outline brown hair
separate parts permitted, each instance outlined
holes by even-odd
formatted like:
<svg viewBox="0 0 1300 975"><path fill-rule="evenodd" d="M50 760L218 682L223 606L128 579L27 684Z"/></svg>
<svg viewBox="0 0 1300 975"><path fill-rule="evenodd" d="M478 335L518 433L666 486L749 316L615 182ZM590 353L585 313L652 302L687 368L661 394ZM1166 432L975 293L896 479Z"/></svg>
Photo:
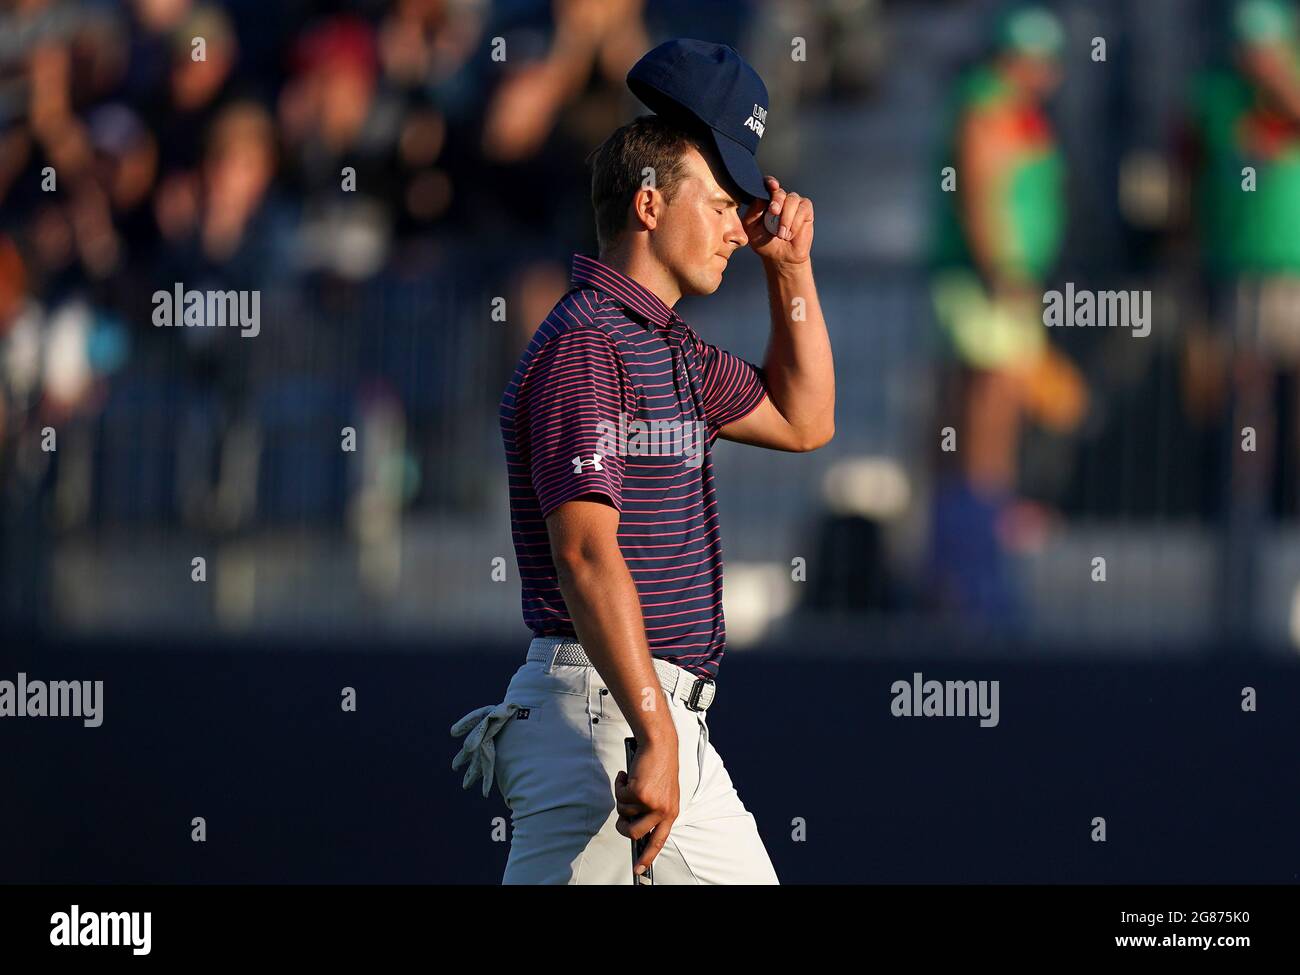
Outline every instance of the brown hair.
<svg viewBox="0 0 1300 975"><path fill-rule="evenodd" d="M586 158L592 172L591 195L595 215L598 244L602 252L620 237L626 226L628 209L636 192L643 187L645 168L652 168L655 187L662 192L667 202L671 202L686 172L681 157L688 147L694 146L707 157L709 150L695 131L657 115L642 115L616 130Z"/></svg>

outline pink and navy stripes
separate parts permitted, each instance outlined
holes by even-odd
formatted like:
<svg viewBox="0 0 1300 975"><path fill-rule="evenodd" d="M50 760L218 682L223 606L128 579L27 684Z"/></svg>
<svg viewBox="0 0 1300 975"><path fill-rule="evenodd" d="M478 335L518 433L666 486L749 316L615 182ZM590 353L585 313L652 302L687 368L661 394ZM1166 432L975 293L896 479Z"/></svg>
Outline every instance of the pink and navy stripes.
<svg viewBox="0 0 1300 975"><path fill-rule="evenodd" d="M651 653L698 674L715 677L726 645L722 603L722 555L710 452L720 428L752 412L766 395L761 368L702 340L682 319L644 286L593 258L574 255L571 288L536 331L501 399L500 420L507 463L512 532L521 578L524 622L537 635L576 635L560 592L543 518L564 502L593 492L605 496L621 514L617 539L638 591ZM662 439L659 444L680 449L652 452L618 449L618 431L637 421L686 425L702 433L697 453L688 439Z"/></svg>

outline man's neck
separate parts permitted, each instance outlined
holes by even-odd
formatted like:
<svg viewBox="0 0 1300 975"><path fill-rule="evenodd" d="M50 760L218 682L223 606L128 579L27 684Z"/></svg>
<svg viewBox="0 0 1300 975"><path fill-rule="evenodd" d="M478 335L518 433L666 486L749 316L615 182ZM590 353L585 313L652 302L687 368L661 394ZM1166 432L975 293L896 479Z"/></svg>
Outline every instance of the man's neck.
<svg viewBox="0 0 1300 975"><path fill-rule="evenodd" d="M634 280L653 293L669 308L673 308L681 296L680 289L670 274L647 253L626 248L616 248L600 253L598 259L604 264Z"/></svg>

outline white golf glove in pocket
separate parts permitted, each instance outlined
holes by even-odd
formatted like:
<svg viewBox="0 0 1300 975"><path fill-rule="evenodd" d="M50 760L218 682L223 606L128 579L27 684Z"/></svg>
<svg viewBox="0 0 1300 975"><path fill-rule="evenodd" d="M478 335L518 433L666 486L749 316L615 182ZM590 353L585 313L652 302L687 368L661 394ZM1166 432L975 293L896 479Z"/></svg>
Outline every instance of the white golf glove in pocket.
<svg viewBox="0 0 1300 975"><path fill-rule="evenodd" d="M494 781L495 751L494 738L521 707L513 702L481 707L467 714L451 726L450 732L454 737L469 733L451 764L453 771L468 763L463 782L463 788L468 789L477 778L482 777L482 795L488 798Z"/></svg>

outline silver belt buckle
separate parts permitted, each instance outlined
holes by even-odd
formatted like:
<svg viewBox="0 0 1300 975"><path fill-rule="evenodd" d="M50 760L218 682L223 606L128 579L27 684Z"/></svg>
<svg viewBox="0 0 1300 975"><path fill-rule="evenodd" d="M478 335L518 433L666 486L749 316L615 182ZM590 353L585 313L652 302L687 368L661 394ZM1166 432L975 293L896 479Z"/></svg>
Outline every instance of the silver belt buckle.
<svg viewBox="0 0 1300 975"><path fill-rule="evenodd" d="M715 681L711 678L697 675L685 702L686 707L694 711L704 711L709 707L716 693ZM707 698L704 692L707 684Z"/></svg>

